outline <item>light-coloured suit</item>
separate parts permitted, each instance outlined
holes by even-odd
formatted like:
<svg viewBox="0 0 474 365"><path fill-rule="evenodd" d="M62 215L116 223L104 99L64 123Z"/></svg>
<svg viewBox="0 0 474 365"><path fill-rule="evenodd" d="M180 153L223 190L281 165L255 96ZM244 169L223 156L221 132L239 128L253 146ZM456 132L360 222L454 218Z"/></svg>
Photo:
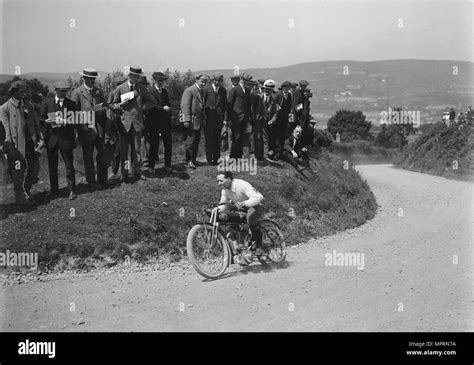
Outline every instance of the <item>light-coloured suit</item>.
<svg viewBox="0 0 474 365"><path fill-rule="evenodd" d="M142 134L145 128L145 118L144 113L150 111L156 106L156 102L152 95L148 91L146 86L137 83L133 85L134 98L124 105L120 106L122 95L131 91L131 86L128 81L116 87L114 97L114 101L112 105L112 109L117 110L122 110L121 121L125 131L120 136L121 174L123 178L129 174L126 168L126 161L128 161L128 150L130 145L131 153L131 158L133 174L138 175L141 173L142 161L141 144Z"/></svg>
<svg viewBox="0 0 474 365"><path fill-rule="evenodd" d="M15 194L21 194L24 190L29 191L33 183L36 182L40 168L38 156L34 150L34 144L43 138L38 115L31 103L27 101L21 101L11 98L0 107L0 120L5 132L5 136L0 142L3 146L3 151L7 156L8 169L12 178L14 186ZM20 162L20 168L18 168L17 162Z"/></svg>
<svg viewBox="0 0 474 365"><path fill-rule="evenodd" d="M198 149L201 131L201 127L204 122L204 105L203 90L198 87L196 83L185 90L182 96L181 103L181 110L183 114L183 122L187 122L190 123L189 127L184 128L185 153L187 162L196 162L197 153Z"/></svg>
<svg viewBox="0 0 474 365"><path fill-rule="evenodd" d="M110 157L108 152L105 148L105 133L110 134L110 122L106 117L106 109L107 103L103 94L102 90L97 87L93 86L90 91L83 84L73 91L71 98L76 104L79 111L88 111L94 114L95 125L93 129L86 125L80 126L78 129L83 152L83 157L86 179L88 183L95 183L96 180L93 155L95 146L97 153L96 157L97 167L97 182L102 183L107 179L107 167L110 162ZM102 103L104 108L95 112L94 111L95 106Z"/></svg>

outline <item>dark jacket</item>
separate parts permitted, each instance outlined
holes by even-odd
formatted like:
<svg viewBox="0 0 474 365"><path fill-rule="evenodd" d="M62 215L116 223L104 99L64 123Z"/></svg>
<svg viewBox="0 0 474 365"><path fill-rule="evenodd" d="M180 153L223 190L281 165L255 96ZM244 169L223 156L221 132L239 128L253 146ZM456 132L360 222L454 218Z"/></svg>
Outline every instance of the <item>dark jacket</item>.
<svg viewBox="0 0 474 365"><path fill-rule="evenodd" d="M301 149L305 147L302 142L302 139L296 139L292 136L291 136L285 140L284 149L286 151L290 152L290 154L293 150L298 154L300 154L301 150Z"/></svg>
<svg viewBox="0 0 474 365"><path fill-rule="evenodd" d="M293 103L292 96L289 92L287 98L285 101L284 95L282 91L278 91L275 96L275 100L278 106L279 106L277 114L277 123L283 125L287 125L288 123L288 119L289 115L292 111L292 107Z"/></svg>
<svg viewBox="0 0 474 365"><path fill-rule="evenodd" d="M156 104L154 108L150 110L146 117L146 121L147 127L150 131L158 131L166 129L171 128L171 118L170 113L164 110L163 107L166 106L170 107L170 103L168 93L166 89L162 88L161 94L154 85L152 86L148 86L148 90L150 94L155 100Z"/></svg>
<svg viewBox="0 0 474 365"><path fill-rule="evenodd" d="M63 114L77 111L77 105L71 100L67 98L64 99L62 110L57 108L54 97L49 99L48 99L42 104L41 115L41 119L44 123L46 129L45 134L45 141L48 148L54 148L57 144L60 148L67 149L72 149L76 147L76 141L75 143L76 135L75 130L78 125L68 124L54 128L49 124L44 122L48 117L48 113L53 113L61 110Z"/></svg>
<svg viewBox="0 0 474 365"><path fill-rule="evenodd" d="M134 86L134 98L122 107L123 111L121 118L122 123L126 132L130 131L132 125L136 131L143 132L145 125L145 120L144 113L152 110L156 103L154 98L150 94L146 86L141 84L136 83ZM128 81L116 87L112 109L120 111L121 95L130 92Z"/></svg>
<svg viewBox="0 0 474 365"><path fill-rule="evenodd" d="M271 122L272 125L276 120L276 115L277 105L273 95L270 94L267 105L265 105L264 97L264 93L254 94L252 105L253 119L257 121L262 120L266 123Z"/></svg>
<svg viewBox="0 0 474 365"><path fill-rule="evenodd" d="M204 97L205 114L206 124L213 127L217 128L221 128L223 120L227 120L227 91L222 87L218 87L217 92L214 91L212 84L209 84L204 87L203 93Z"/></svg>
<svg viewBox="0 0 474 365"><path fill-rule="evenodd" d="M251 106L250 91L247 87L245 90L245 94L240 84L231 89L228 95L228 116L232 123L242 124L246 124L250 119L251 111Z"/></svg>

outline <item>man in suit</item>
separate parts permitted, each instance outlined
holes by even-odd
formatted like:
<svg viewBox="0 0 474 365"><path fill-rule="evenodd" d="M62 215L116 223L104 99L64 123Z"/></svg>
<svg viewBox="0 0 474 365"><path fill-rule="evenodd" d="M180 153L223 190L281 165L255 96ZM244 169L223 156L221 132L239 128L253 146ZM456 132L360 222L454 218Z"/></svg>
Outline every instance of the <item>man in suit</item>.
<svg viewBox="0 0 474 365"><path fill-rule="evenodd" d="M283 154L283 158L299 171L303 170L307 167L309 163L309 159L307 153L307 148L303 146L302 137L302 127L298 125L293 129L293 135L286 139L285 142Z"/></svg>
<svg viewBox="0 0 474 365"><path fill-rule="evenodd" d="M243 157L242 156L244 148L246 149L245 157L248 158L250 150L250 136L252 131L252 127L250 123L251 115L251 105L250 90L248 86L252 76L246 73L242 74L238 85L231 89L228 95L228 108L229 118L231 122L231 129L232 133L231 138L231 148L230 157L235 159Z"/></svg>
<svg viewBox="0 0 474 365"><path fill-rule="evenodd" d="M261 162L264 158L272 160L274 155L274 150L276 142L275 130L276 112L277 105L273 96L275 86L275 82L270 79L265 81L262 87L263 92L255 96L252 109L254 114L254 127L253 132L255 151L255 157Z"/></svg>
<svg viewBox="0 0 474 365"><path fill-rule="evenodd" d="M11 98L0 107L0 124L2 127L2 135L0 139L0 153L7 156L7 161L8 171L12 178L13 182L16 203L22 205L31 205L33 202L30 191L33 184L37 182L40 166L38 154L35 152L35 148L40 148L44 146L44 142L38 115L33 105L25 99L27 92L27 84L23 81L16 81L11 84L9 91Z"/></svg>
<svg viewBox="0 0 474 365"><path fill-rule="evenodd" d="M128 81L118 86L115 93L112 109L122 113L121 120L125 131L121 135L121 175L120 180L126 182L128 177L128 170L131 168L135 177L144 180L146 179L142 173L141 137L145 127L145 118L144 113L152 110L156 103L146 87L138 83L138 79L142 74L141 68L137 66L129 66ZM131 152L131 167L128 157L129 145Z"/></svg>
<svg viewBox="0 0 474 365"><path fill-rule="evenodd" d="M275 96L275 100L277 104L277 116L275 128L277 146L275 153L275 158L278 158L282 151L284 146L285 140L290 134L289 117L293 110L292 108L293 102L289 89L291 86L291 82L286 81L281 84L281 91L278 91Z"/></svg>
<svg viewBox="0 0 474 365"><path fill-rule="evenodd" d="M181 101L181 109L183 116L184 136L186 160L186 166L191 169L196 169L196 160L200 137L201 130L204 120L204 99L203 90L209 78L206 74L196 76L196 83L184 90Z"/></svg>
<svg viewBox="0 0 474 365"><path fill-rule="evenodd" d="M58 193L59 188L58 183L58 159L60 153L66 168L66 176L69 192L69 199L72 200L76 198L76 193L74 161L73 150L76 146L76 133L74 124L70 124L70 119L68 118L69 112L74 112L78 109L76 103L66 97L66 95L70 88L65 82L59 81L54 84L55 92L55 96L45 101L42 106L41 119L46 125L45 142L46 140L50 186L49 197L55 197ZM51 116L56 114L56 118ZM74 119L72 123L77 123Z"/></svg>
<svg viewBox="0 0 474 365"><path fill-rule="evenodd" d="M217 165L220 157L220 136L223 123L227 123L227 93L225 89L222 85L223 80L223 76L219 74L213 74L211 78L211 84L204 86L205 124L204 129L206 148L206 157L208 165Z"/></svg>
<svg viewBox="0 0 474 365"><path fill-rule="evenodd" d="M304 131L309 123L309 100L306 94L306 90L309 82L305 80L301 80L297 88L294 93L294 106L296 117L296 124L301 126Z"/></svg>
<svg viewBox="0 0 474 365"><path fill-rule="evenodd" d="M95 122L92 128L88 125L83 125L79 127L79 138L82 146L83 154L83 158L86 180L89 186L93 188L100 188L106 185L107 177L107 170L109 163L109 154L105 146L105 138L106 134L110 134L111 126L111 121L106 118L106 101L104 96L102 90L95 85L95 79L99 76L96 70L87 68L80 73L83 79L84 83L72 92L71 99L76 103L78 110L93 113ZM97 168L97 180L94 164L94 148L97 152L96 156Z"/></svg>
<svg viewBox="0 0 474 365"><path fill-rule="evenodd" d="M149 152L149 168L150 172L153 172L158 156L160 136L162 138L164 147L165 163L165 169L167 173L171 172L172 143L171 122L171 111L172 111L167 90L163 87L164 81L168 78L163 72L154 72L152 76L154 82L153 86L149 86L148 89L150 93L154 98L156 102L156 107L151 110L147 117L147 126L148 132L147 134L150 147Z"/></svg>
<svg viewBox="0 0 474 365"><path fill-rule="evenodd" d="M113 79L112 84L113 88L110 92L107 99L107 105L109 106L107 109L107 117L110 122L111 128L111 132L109 136L106 135L105 142L106 148L108 148L111 155L113 155L111 163L112 171L108 178L112 179L117 177L120 164L120 137L123 132L124 134L124 128L121 122L121 115L119 110L114 110L110 107L113 104L115 92L117 87L128 80L125 76L118 76Z"/></svg>

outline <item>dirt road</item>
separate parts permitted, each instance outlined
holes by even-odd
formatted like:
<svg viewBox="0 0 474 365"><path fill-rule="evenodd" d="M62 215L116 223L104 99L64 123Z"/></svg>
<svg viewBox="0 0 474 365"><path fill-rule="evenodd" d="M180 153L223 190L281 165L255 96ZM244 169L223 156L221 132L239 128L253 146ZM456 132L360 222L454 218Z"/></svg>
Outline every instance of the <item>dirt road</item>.
<svg viewBox="0 0 474 365"><path fill-rule="evenodd" d="M207 281L197 274L185 261L168 270L149 267L75 275L56 280L35 281L2 287L1 330L6 331L473 331L473 313L472 184L393 168L389 165L365 165L356 167L370 185L380 207L375 218L359 228L323 239L312 241L289 249L286 267L278 269L254 264L248 268L231 267L228 277L215 281ZM364 260L354 267L345 262L346 266L329 266L325 253L337 257L346 253L361 253Z"/></svg>

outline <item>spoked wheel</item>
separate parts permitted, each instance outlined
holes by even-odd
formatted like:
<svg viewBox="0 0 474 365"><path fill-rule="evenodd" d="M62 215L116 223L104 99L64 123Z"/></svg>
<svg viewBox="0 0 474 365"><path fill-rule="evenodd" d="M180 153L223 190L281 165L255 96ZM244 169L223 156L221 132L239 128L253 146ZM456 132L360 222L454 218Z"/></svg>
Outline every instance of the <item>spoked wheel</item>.
<svg viewBox="0 0 474 365"><path fill-rule="evenodd" d="M263 249L267 252L267 256L269 260L275 263L279 264L285 261L286 255L286 251L284 239L283 235L280 230L277 224L269 220L262 220L259 224L262 234L262 245Z"/></svg>
<svg viewBox="0 0 474 365"><path fill-rule="evenodd" d="M199 224L193 227L188 234L187 239L187 252L189 260L197 272L206 278L215 279L221 276L225 271L229 263L229 249L222 234L218 231L216 236L212 237L212 225L206 226Z"/></svg>

